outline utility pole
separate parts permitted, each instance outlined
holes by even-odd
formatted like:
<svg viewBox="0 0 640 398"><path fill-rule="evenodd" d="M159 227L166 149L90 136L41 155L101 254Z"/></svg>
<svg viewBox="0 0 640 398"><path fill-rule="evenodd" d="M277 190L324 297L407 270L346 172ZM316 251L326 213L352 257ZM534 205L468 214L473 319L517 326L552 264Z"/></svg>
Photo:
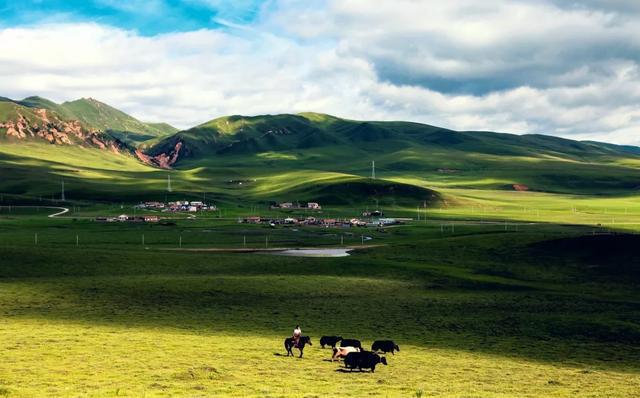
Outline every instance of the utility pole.
<svg viewBox="0 0 640 398"><path fill-rule="evenodd" d="M376 177L375 172L375 160L372 161L372 166L371 177L374 181Z"/></svg>
<svg viewBox="0 0 640 398"><path fill-rule="evenodd" d="M427 204L426 200L423 202L425 214L424 215L424 222L426 225L427 221Z"/></svg>
<svg viewBox="0 0 640 398"><path fill-rule="evenodd" d="M167 192L172 192L171 181L170 174L168 174L167 177Z"/></svg>

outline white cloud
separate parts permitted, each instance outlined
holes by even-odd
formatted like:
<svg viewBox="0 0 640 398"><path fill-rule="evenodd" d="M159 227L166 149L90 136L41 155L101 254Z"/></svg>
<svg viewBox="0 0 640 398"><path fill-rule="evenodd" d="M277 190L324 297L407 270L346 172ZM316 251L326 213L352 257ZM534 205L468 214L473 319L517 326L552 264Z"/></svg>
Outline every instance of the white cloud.
<svg viewBox="0 0 640 398"><path fill-rule="evenodd" d="M429 2L405 0L372 2L361 0L310 3L281 0L255 24L244 29L202 30L145 37L132 32L91 23L53 24L0 30L0 95L18 97L37 94L59 101L92 96L145 120L166 121L185 128L221 115L316 111L352 118L412 120L458 129L552 134L580 138L639 144L640 112L635 110L640 98L640 70L636 59L640 49L640 17L630 3L619 1L610 9L597 0L573 8L550 2L486 0L479 6L477 1Z"/></svg>

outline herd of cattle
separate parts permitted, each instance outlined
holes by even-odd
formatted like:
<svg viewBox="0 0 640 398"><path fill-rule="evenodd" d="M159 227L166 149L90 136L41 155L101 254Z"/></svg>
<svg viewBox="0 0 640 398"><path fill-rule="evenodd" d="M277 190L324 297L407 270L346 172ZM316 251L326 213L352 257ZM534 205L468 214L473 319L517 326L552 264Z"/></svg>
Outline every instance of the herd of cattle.
<svg viewBox="0 0 640 398"><path fill-rule="evenodd" d="M352 370L357 369L361 370L370 369L373 373L378 364L387 365L386 357L378 355L381 353L390 353L395 356L395 351L400 351L399 347L393 340L380 340L374 341L371 347L371 351L366 351L359 340L355 339L344 339L340 336L322 336L320 340L320 345L324 348L327 346L331 347L333 351L331 361L343 359L346 368ZM303 336L301 339L302 344L297 347L300 351L300 357L302 357L305 344L312 345L309 336ZM285 341L285 347L287 350L287 355L293 355L291 349L292 347L287 345L287 341ZM340 343L339 347L336 346Z"/></svg>

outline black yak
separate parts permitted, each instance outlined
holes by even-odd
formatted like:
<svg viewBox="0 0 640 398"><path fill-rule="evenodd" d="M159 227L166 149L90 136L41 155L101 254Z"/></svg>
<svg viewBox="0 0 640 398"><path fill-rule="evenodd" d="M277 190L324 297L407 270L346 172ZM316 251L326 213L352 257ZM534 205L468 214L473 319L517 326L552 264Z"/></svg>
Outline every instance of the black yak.
<svg viewBox="0 0 640 398"><path fill-rule="evenodd" d="M340 343L340 347L354 347L362 349L362 345L360 341L356 339L342 339Z"/></svg>
<svg viewBox="0 0 640 398"><path fill-rule="evenodd" d="M335 348L336 344L343 339L342 338L341 336L322 336L320 340L321 347L324 349L326 345Z"/></svg>
<svg viewBox="0 0 640 398"><path fill-rule="evenodd" d="M381 357L377 354L372 352L366 351L360 352L353 352L348 354L344 359L345 367L350 369L352 372L356 367L361 371L364 369L371 369L371 373L375 372L375 368L378 363L383 363L381 364L387 365L386 357Z"/></svg>
<svg viewBox="0 0 640 398"><path fill-rule="evenodd" d="M391 340L377 340L372 344L371 351L375 351L374 352L378 351L386 353L391 352L393 356L395 351L400 351L399 346L396 344Z"/></svg>

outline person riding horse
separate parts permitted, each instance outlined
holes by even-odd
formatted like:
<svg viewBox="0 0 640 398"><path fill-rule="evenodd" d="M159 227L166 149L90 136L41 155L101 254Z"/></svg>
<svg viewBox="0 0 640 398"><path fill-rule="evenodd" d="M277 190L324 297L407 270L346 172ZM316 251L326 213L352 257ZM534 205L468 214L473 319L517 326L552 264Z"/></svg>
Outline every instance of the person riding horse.
<svg viewBox="0 0 640 398"><path fill-rule="evenodd" d="M292 337L294 341L294 346L295 348L299 348L299 341L302 334L302 332L299 325L296 325L296 328L294 329Z"/></svg>
<svg viewBox="0 0 640 398"><path fill-rule="evenodd" d="M287 352L287 356L293 356L292 348L300 349L300 358L302 358L305 345L313 345L309 336L303 336L299 325L297 325L293 332L292 337L285 338L284 345Z"/></svg>

